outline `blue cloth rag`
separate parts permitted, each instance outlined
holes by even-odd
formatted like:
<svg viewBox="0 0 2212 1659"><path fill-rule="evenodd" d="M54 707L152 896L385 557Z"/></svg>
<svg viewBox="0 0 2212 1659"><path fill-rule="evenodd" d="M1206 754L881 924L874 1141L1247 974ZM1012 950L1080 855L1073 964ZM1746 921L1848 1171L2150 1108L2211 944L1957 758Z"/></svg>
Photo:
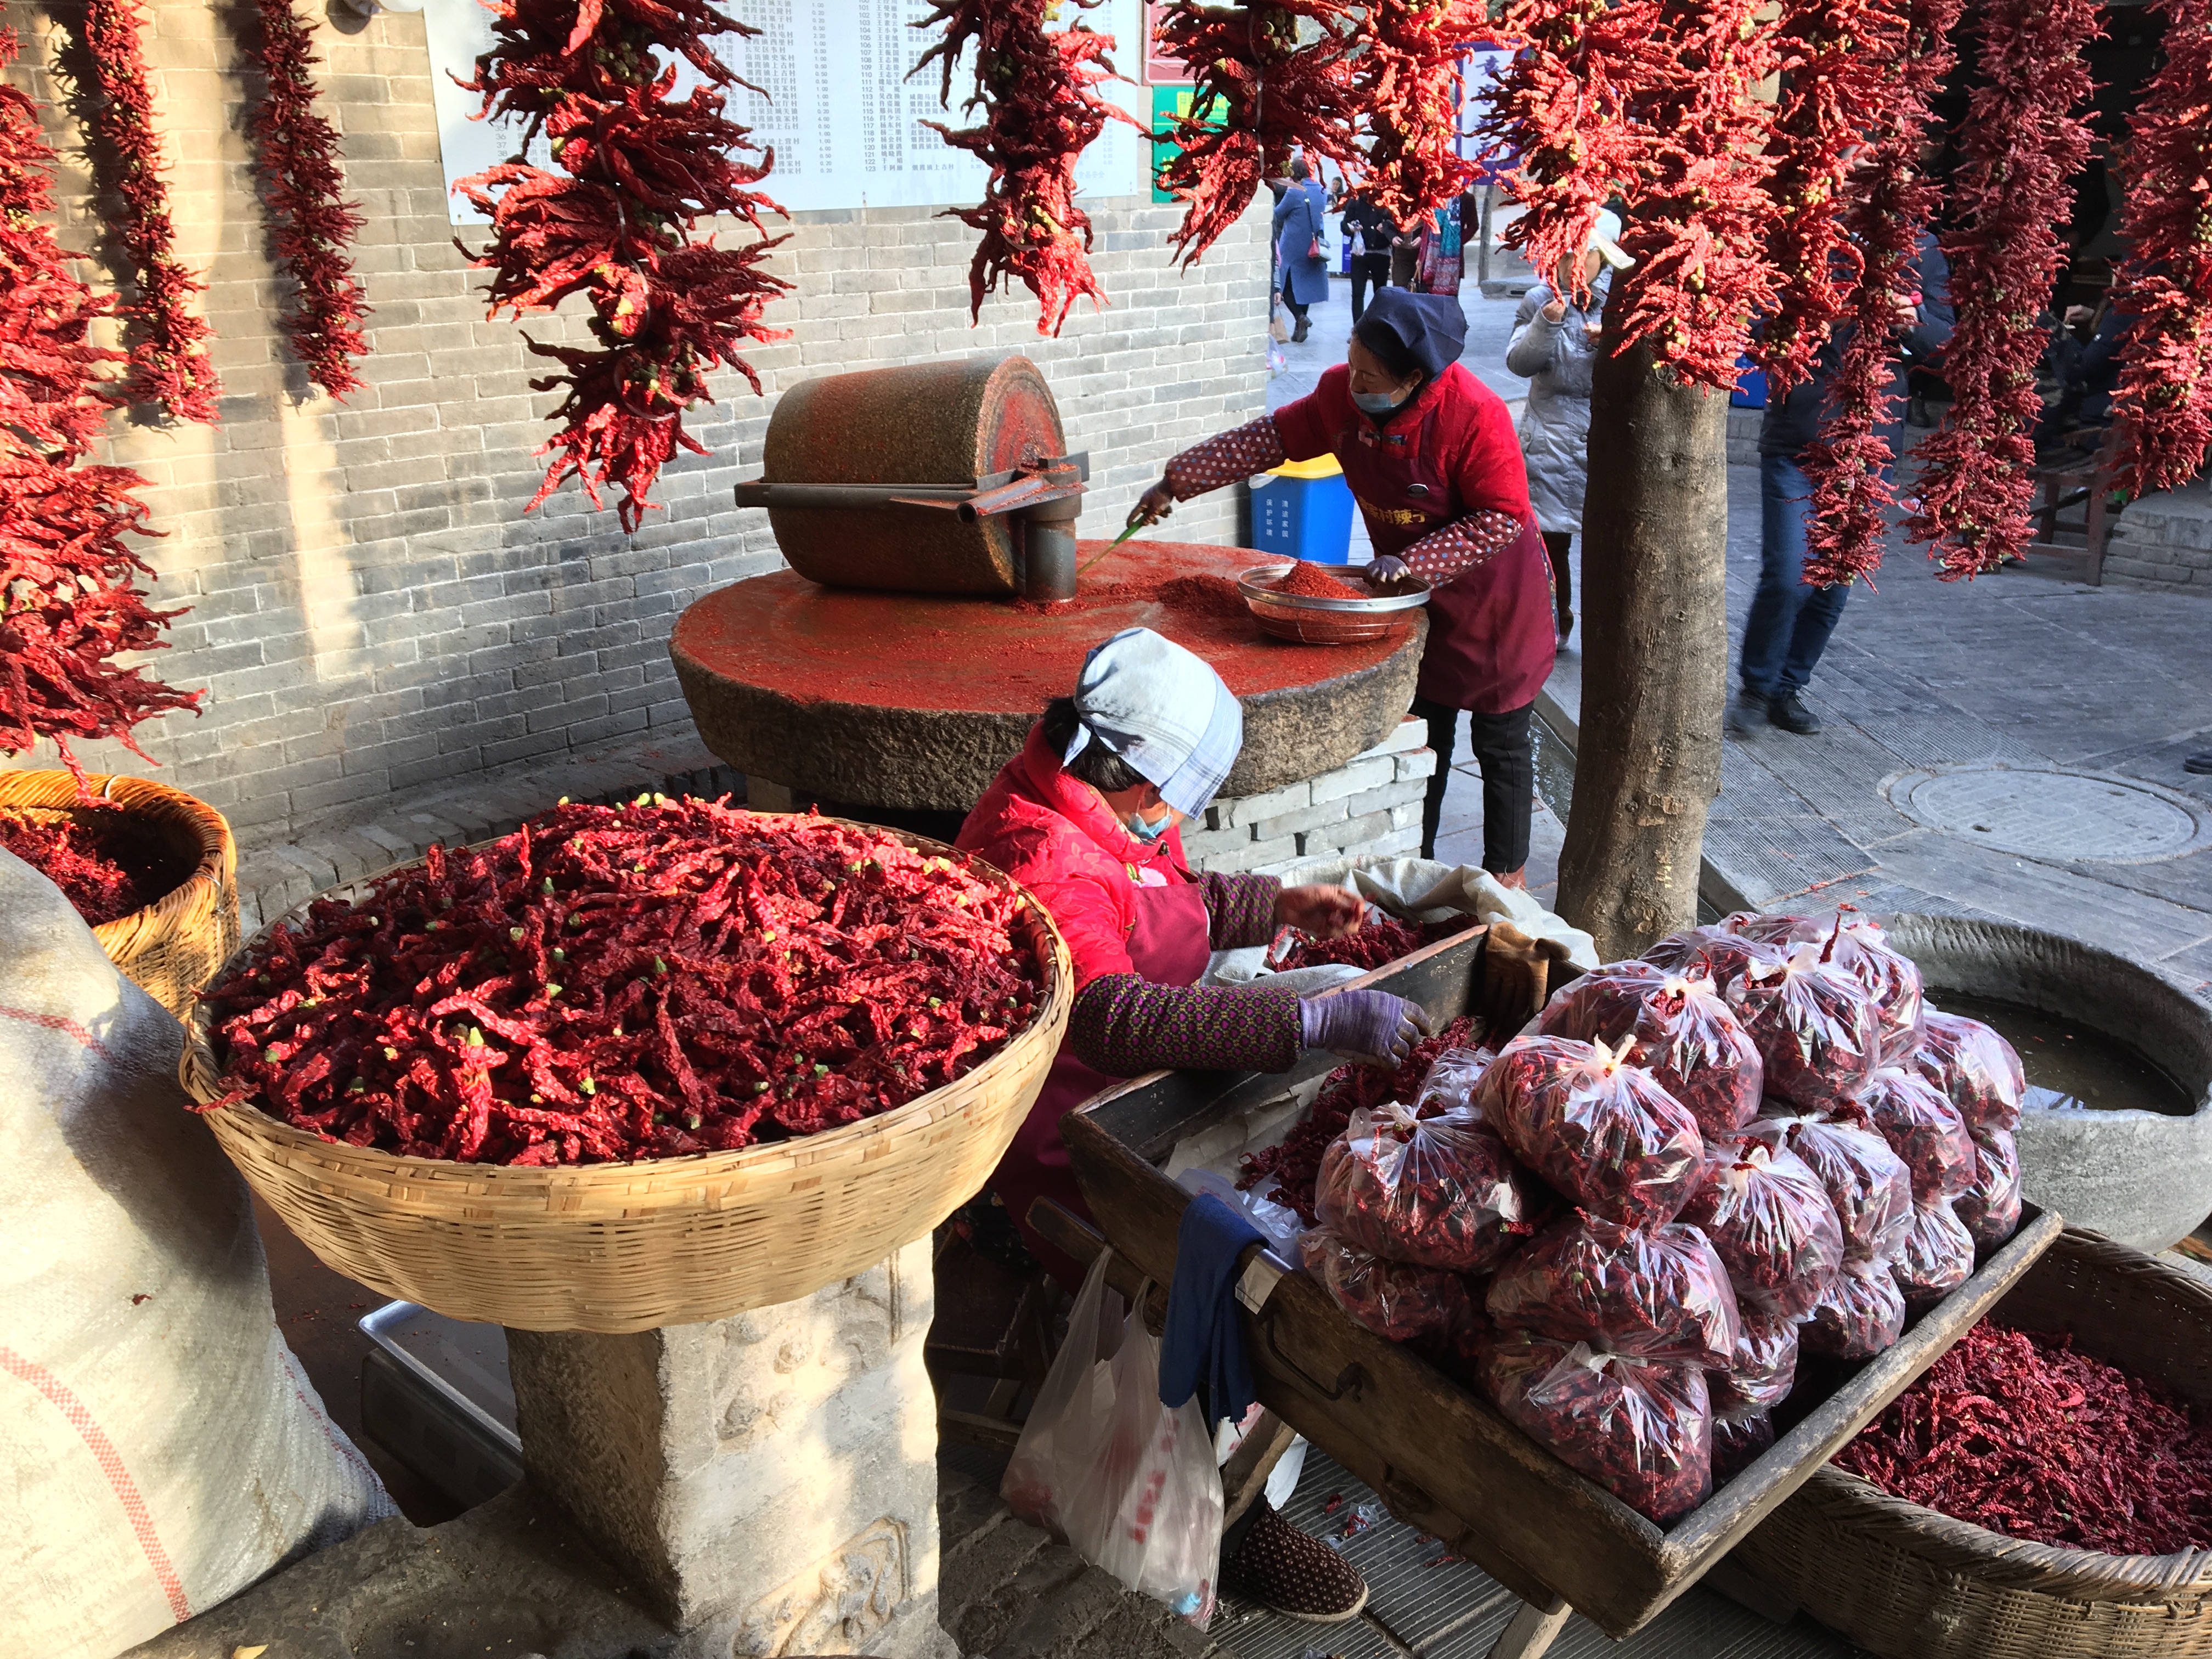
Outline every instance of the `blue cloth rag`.
<svg viewBox="0 0 2212 1659"><path fill-rule="evenodd" d="M1235 1298L1238 1257L1248 1244L1264 1242L1263 1236L1241 1212L1210 1194L1195 1197L1184 1210L1179 1229L1176 1264L1166 1311L1160 1364L1160 1399L1170 1409L1188 1401L1203 1381L1209 1421L1241 1421L1256 1399Z"/></svg>

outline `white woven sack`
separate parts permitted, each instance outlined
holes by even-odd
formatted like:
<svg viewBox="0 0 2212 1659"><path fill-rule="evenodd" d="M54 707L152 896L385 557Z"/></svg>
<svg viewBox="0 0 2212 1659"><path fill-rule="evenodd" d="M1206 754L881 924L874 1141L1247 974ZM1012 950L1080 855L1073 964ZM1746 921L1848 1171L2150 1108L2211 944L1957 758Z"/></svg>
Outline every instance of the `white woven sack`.
<svg viewBox="0 0 2212 1659"><path fill-rule="evenodd" d="M113 968L60 891L24 863L0 851L0 1654L50 1659L106 1659L235 1594L279 1565L395 1512L374 1472L330 1419L276 1328L264 1255L244 1183L187 1103L175 1073L183 1035L175 1019Z"/></svg>

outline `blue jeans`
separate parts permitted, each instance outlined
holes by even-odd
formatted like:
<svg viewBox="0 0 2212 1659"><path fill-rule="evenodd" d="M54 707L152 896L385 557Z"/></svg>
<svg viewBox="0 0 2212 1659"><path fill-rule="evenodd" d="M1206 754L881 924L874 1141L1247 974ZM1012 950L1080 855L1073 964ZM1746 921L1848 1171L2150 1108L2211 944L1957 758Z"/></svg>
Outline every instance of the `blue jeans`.
<svg viewBox="0 0 2212 1659"><path fill-rule="evenodd" d="M1807 538L1810 485L1801 468L1786 456L1764 456L1761 459L1761 573L1743 634L1739 676L1745 690L1766 697L1801 690L1808 684L1843 611L1849 587L1817 588L1804 582L1802 572L1808 556Z"/></svg>

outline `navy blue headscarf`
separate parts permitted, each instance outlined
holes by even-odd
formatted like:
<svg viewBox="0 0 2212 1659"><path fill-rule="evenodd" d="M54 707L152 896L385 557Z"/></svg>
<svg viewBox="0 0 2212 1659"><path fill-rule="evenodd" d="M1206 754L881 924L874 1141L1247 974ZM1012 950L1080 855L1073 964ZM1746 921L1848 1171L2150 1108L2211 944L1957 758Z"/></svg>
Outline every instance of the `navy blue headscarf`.
<svg viewBox="0 0 2212 1659"><path fill-rule="evenodd" d="M1418 368L1431 381L1462 355L1467 327L1464 313L1456 296L1417 294L1401 288L1385 288L1367 307L1355 328L1356 336L1393 375L1402 378Z"/></svg>

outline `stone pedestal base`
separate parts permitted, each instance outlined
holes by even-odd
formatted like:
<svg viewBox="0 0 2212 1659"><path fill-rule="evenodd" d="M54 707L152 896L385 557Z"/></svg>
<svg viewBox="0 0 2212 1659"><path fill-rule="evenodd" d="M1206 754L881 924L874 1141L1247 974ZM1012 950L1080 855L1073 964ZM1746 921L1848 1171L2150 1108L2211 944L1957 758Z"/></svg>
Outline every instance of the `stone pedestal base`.
<svg viewBox="0 0 2212 1659"><path fill-rule="evenodd" d="M683 1652L732 1659L793 1659L801 1655L871 1655L881 1659L958 1659L938 1624L935 1401L921 1354L933 1304L929 1241L924 1237L860 1276L801 1300L717 1322L622 1336L510 1331L509 1353L527 1474L653 1602L658 1614L684 1633Z"/></svg>

